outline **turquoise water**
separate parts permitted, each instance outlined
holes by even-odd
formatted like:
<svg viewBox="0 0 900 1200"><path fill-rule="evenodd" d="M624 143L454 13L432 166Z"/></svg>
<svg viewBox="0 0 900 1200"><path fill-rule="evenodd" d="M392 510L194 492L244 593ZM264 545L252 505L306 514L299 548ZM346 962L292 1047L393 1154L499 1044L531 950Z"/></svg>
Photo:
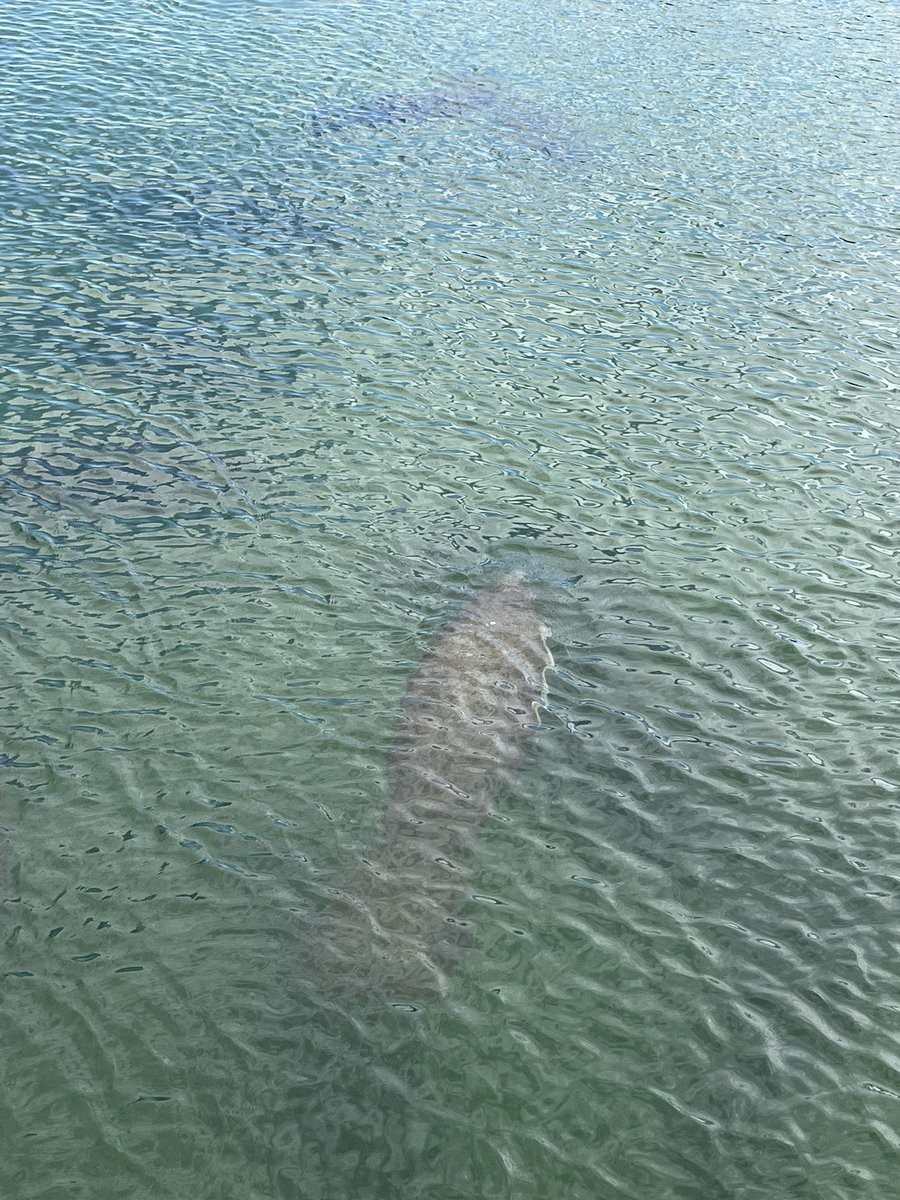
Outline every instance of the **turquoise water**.
<svg viewBox="0 0 900 1200"><path fill-rule="evenodd" d="M896 618L900 476L897 333L897 8L884 2L677 4L478 0L467 6L232 0L16 0L0 16L4 124L0 204L0 652L1 1194L18 1200L483 1198L595 1200L883 1200L896 1192L900 1121L898 916L900 626ZM407 678L450 616L509 568L527 573L555 655L540 733L472 849L463 912L470 946L439 996L385 1003L333 969L315 949L336 894L380 835L389 754Z"/></svg>

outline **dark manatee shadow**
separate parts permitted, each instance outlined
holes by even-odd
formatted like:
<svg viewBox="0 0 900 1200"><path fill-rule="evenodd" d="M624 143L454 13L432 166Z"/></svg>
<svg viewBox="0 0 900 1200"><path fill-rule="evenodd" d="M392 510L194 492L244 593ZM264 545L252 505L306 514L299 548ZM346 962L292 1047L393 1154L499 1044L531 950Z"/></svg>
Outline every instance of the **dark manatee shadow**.
<svg viewBox="0 0 900 1200"><path fill-rule="evenodd" d="M154 253L182 254L186 245L209 251L225 246L238 246L260 253L301 249L305 251L338 250L355 241L358 234L342 214L320 198L303 196L274 181L243 185L223 179L197 178L176 174L170 178L85 180L73 182L55 202L69 222L84 222L93 239L105 233L151 243ZM508 93L492 80L478 79L408 93L398 92L368 97L308 114L305 129L315 140L338 139L359 130L382 130L437 121L477 124L484 132L485 140L499 147L503 143L544 155L559 166L584 165L588 160L585 150L570 133L565 119L553 110Z"/></svg>
<svg viewBox="0 0 900 1200"><path fill-rule="evenodd" d="M5 812L4 800L6 788L1 773L0 776L0 903L8 899L11 886L9 875L8 854L9 848L10 830L8 826L4 824ZM0 751L0 773L15 766L15 758ZM2 925L0 925L0 934L2 934Z"/></svg>
<svg viewBox="0 0 900 1200"><path fill-rule="evenodd" d="M46 433L15 450L0 451L0 496L7 514L42 525L42 516L57 512L67 519L95 524L105 520L133 522L151 520L169 523L214 516L224 510L245 509L249 502L219 459L190 443L154 433L132 434L123 431L87 438L71 433L54 437Z"/></svg>
<svg viewBox="0 0 900 1200"><path fill-rule="evenodd" d="M565 119L554 111L507 92L492 80L475 79L449 86L432 88L417 92L398 92L368 97L312 113L306 120L307 131L316 139L335 138L358 129L381 130L433 121L479 122L494 136L500 133L521 147L537 151L563 164L587 163L587 152L570 136Z"/></svg>
<svg viewBox="0 0 900 1200"><path fill-rule="evenodd" d="M363 98L345 105L328 108L307 117L307 128L315 137L327 137L360 127L380 129L398 125L415 124L431 119L457 119L498 107L498 91L489 85L474 84L455 87L439 87L416 93L392 93Z"/></svg>
<svg viewBox="0 0 900 1200"><path fill-rule="evenodd" d="M134 235L155 239L176 236L175 249L186 239L230 243L255 249L282 248L287 244L312 246L343 244L348 233L340 221L310 206L304 198L274 186L270 188L242 188L223 181L176 179L160 181L146 180L127 185L111 182L92 182L71 198L74 208L90 221Z"/></svg>
<svg viewBox="0 0 900 1200"><path fill-rule="evenodd" d="M545 698L545 671L552 663L545 630L522 575L512 573L476 597L438 638L410 679L388 768L389 796L382 837L342 887L324 927L324 964L338 980L353 979L380 1002L415 1005L442 992L449 974L465 952L467 928L462 913L470 894L467 866L476 839L494 801L511 787L538 722L537 705Z"/></svg>

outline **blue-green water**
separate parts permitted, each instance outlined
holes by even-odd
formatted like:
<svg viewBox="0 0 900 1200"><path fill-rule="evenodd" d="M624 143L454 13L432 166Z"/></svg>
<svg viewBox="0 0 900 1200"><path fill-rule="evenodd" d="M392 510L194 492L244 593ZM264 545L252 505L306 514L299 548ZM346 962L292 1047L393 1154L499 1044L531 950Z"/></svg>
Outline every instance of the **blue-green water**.
<svg viewBox="0 0 900 1200"><path fill-rule="evenodd" d="M898 512L897 7L887 3L613 3L477 0L470 5L268 0L14 0L0 16L3 119L0 206L0 656L0 920L0 1195L14 1199L538 1200L882 1200L896 1194L900 1125ZM527 572L556 657L541 733L472 851L464 911L472 944L440 996L392 1008L327 969L314 949L335 893L378 837L388 792L384 771L407 678L450 614L508 568Z"/></svg>

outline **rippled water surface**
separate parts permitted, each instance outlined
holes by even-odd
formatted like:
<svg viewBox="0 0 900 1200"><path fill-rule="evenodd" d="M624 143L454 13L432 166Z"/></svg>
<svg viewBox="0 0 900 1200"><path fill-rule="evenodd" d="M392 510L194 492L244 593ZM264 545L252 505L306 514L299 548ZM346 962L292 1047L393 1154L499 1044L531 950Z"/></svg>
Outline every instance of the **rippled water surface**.
<svg viewBox="0 0 900 1200"><path fill-rule="evenodd" d="M898 9L878 0L713 3L315 0L15 0L0 15L4 120L0 198L0 897L1 1194L11 1200L425 1200L885 1200L896 1192L900 1126L898 515L900 511L896 104ZM485 767L491 810L455 857L452 893L436 893L425 867L375 869L406 682L431 645L451 696L470 678L438 639L447 622L510 570L525 574L553 654L540 726L514 776ZM459 935L432 988L420 988L421 959L393 929L394 913ZM373 944L386 947L377 982L363 966ZM500 617L491 628L501 648L517 635Z"/></svg>

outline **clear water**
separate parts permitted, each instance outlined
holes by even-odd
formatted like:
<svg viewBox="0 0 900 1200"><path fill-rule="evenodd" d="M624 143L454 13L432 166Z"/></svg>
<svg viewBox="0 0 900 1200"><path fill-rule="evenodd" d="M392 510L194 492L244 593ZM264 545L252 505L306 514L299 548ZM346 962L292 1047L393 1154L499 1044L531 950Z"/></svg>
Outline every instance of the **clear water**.
<svg viewBox="0 0 900 1200"><path fill-rule="evenodd" d="M709 3L479 1L466 5L270 0L15 0L0 15L3 108L0 261L1 896L0 1193L16 1200L530 1198L685 1200L882 1200L895 1193L900 1142L898 576L897 7L875 0ZM318 960L314 936L337 888L377 837L387 797L384 768L406 679L450 614L507 568L528 573L555 655L542 731L471 853L468 950L442 995L416 1006L374 1003Z"/></svg>

